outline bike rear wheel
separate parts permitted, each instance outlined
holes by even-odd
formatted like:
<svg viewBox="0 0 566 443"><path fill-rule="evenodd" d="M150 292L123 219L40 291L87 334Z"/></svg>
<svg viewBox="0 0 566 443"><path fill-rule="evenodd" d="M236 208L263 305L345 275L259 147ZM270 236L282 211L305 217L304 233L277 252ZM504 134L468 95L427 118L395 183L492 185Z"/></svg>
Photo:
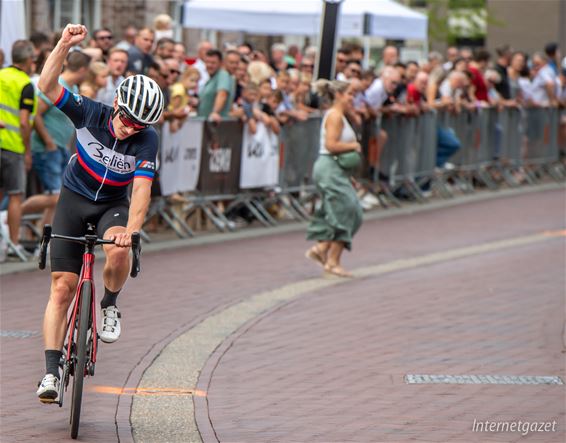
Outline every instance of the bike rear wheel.
<svg viewBox="0 0 566 443"><path fill-rule="evenodd" d="M74 369L71 414L71 438L76 439L78 435L82 400L83 384L87 360L88 332L92 316L91 310L92 296L92 283L86 280L81 287L80 298L80 310L78 314L76 334L76 351Z"/></svg>

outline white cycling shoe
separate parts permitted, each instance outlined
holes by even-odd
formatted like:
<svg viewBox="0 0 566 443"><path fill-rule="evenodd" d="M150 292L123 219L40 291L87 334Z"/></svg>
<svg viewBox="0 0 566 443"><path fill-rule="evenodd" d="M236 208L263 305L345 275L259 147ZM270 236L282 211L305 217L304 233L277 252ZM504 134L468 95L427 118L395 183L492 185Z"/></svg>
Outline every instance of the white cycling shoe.
<svg viewBox="0 0 566 443"><path fill-rule="evenodd" d="M116 341L119 337L121 333L121 329L120 322L121 315L119 311L116 306L108 306L107 308L103 308L102 311L103 319L102 323L102 327L99 335L101 340L105 343L112 343Z"/></svg>
<svg viewBox="0 0 566 443"><path fill-rule="evenodd" d="M52 374L49 373L44 376L39 385L38 389L36 393L42 403L53 403L57 401L59 390L59 386L60 382L58 378Z"/></svg>

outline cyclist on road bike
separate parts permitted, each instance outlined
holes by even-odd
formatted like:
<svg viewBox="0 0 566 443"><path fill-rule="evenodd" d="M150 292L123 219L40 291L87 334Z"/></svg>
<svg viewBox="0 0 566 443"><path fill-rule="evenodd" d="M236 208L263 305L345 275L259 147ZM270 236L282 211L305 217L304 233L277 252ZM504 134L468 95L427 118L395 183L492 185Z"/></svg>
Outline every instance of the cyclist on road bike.
<svg viewBox="0 0 566 443"><path fill-rule="evenodd" d="M76 129L76 152L65 169L62 189L53 222L53 233L71 236L85 235L87 223L96 224L98 236L116 241L114 245L104 245L106 260L103 273L105 293L101 303L103 321L99 336L103 342L112 343L120 337L121 328L116 299L126 281L129 270L129 248L131 244L131 234L141 229L150 202L151 184L154 176L158 141L157 133L150 125L158 122L163 112L163 95L156 82L143 75L131 76L122 81L118 87L112 108L77 94L73 94L59 84L58 80L65 58L72 47L81 43L87 36L86 26L69 24L65 28L59 41L46 61L37 86L73 123ZM50 297L45 312L43 328L45 347L46 373L36 393L43 403L56 402L60 383L59 366L65 334L68 308L72 302L81 271L83 247L79 244L54 239L51 244L50 255L52 277ZM133 183L130 202L127 193L129 183Z"/></svg>

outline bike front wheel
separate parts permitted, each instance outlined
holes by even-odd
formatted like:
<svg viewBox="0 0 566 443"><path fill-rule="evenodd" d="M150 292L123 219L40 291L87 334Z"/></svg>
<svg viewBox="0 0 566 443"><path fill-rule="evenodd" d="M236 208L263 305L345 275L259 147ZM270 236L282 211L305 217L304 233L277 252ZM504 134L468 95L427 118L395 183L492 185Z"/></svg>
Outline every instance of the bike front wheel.
<svg viewBox="0 0 566 443"><path fill-rule="evenodd" d="M72 400L71 411L71 438L76 439L78 435L81 409L83 386L87 361L88 332L92 316L91 309L92 305L92 283L86 280L82 285L80 293L80 309L76 325L76 354L74 357L74 370Z"/></svg>

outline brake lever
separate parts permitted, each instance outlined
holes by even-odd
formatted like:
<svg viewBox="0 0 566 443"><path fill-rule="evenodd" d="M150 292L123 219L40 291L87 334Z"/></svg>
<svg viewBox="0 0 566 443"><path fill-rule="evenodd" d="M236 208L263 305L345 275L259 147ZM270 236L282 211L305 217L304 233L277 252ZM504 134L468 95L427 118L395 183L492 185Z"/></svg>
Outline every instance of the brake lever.
<svg viewBox="0 0 566 443"><path fill-rule="evenodd" d="M140 236L139 232L135 232L131 234L132 249L133 255L132 266L131 270L130 275L133 278L137 277L138 273L141 271L140 260L141 247Z"/></svg>
<svg viewBox="0 0 566 443"><path fill-rule="evenodd" d="M46 266L47 247L51 238L52 230L51 225L45 225L43 230L42 239L40 245L40 251L38 265L39 269L43 270Z"/></svg>

